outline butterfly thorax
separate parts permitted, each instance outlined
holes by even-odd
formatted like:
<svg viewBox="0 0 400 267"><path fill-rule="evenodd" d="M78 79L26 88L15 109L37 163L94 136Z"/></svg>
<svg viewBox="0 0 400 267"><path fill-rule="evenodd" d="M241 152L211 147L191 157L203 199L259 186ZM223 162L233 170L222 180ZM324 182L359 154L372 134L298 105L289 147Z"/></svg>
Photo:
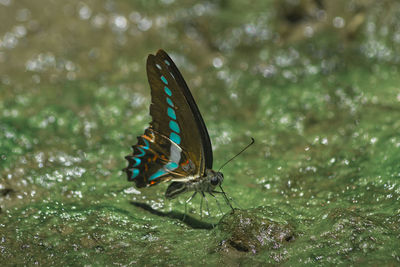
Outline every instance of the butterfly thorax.
<svg viewBox="0 0 400 267"><path fill-rule="evenodd" d="M171 199L177 197L179 194L192 191L204 193L205 192L212 193L216 187L222 184L224 178L222 172L216 172L210 169L206 169L205 175L185 182L172 182L167 189L165 195L167 199Z"/></svg>

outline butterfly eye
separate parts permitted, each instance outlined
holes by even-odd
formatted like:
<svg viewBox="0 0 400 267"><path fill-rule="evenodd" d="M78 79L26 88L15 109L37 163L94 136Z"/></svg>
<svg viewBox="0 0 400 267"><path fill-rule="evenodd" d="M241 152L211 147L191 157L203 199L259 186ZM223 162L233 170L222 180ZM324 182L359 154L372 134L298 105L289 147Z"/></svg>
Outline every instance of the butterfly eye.
<svg viewBox="0 0 400 267"><path fill-rule="evenodd" d="M211 178L210 183L215 186L218 185L219 181L219 179L215 176Z"/></svg>

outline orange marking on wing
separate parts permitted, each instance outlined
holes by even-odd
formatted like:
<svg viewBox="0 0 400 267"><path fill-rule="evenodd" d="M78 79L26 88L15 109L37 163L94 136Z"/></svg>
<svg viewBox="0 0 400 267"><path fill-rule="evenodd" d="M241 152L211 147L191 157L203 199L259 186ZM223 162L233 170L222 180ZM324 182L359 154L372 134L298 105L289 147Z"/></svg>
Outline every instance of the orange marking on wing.
<svg viewBox="0 0 400 267"><path fill-rule="evenodd" d="M152 138L151 138L146 135L142 135L142 138L146 139L151 142L152 142Z"/></svg>
<svg viewBox="0 0 400 267"><path fill-rule="evenodd" d="M149 165L145 164L145 169L146 173L148 170L148 166Z"/></svg>
<svg viewBox="0 0 400 267"><path fill-rule="evenodd" d="M189 164L189 160L187 160L187 161L180 164L182 166Z"/></svg>
<svg viewBox="0 0 400 267"><path fill-rule="evenodd" d="M159 155L155 154L152 160L155 162L158 157L158 156Z"/></svg>

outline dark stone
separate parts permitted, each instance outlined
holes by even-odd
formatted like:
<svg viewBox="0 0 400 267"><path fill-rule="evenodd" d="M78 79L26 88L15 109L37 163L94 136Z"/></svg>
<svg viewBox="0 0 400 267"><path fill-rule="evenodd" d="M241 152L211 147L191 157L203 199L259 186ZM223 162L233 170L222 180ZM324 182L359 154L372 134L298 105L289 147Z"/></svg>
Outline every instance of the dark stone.
<svg viewBox="0 0 400 267"><path fill-rule="evenodd" d="M224 216L218 224L218 229L222 232L222 237L219 243L219 248L223 250L228 250L232 248L238 251L256 253L262 250L276 250L290 242L294 242L295 238L294 228L291 217L277 208L269 207L259 207L251 210L239 210L237 209L233 212Z"/></svg>
<svg viewBox="0 0 400 267"><path fill-rule="evenodd" d="M3 188L5 189L0 189L0 196L4 196L3 197L11 194L14 193L14 190L10 188Z"/></svg>

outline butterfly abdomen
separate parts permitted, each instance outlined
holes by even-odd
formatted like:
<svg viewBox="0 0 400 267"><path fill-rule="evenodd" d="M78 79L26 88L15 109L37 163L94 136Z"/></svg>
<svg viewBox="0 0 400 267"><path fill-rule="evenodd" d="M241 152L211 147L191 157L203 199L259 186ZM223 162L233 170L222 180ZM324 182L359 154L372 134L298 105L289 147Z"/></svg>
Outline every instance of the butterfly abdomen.
<svg viewBox="0 0 400 267"><path fill-rule="evenodd" d="M185 182L175 182L171 183L166 192L166 198L170 199L174 198L180 194L186 192L192 191L204 193L205 192L209 193L213 193L216 187L222 184L224 178L222 173L214 171L210 169L206 169L205 176L199 177L189 177L189 180Z"/></svg>

